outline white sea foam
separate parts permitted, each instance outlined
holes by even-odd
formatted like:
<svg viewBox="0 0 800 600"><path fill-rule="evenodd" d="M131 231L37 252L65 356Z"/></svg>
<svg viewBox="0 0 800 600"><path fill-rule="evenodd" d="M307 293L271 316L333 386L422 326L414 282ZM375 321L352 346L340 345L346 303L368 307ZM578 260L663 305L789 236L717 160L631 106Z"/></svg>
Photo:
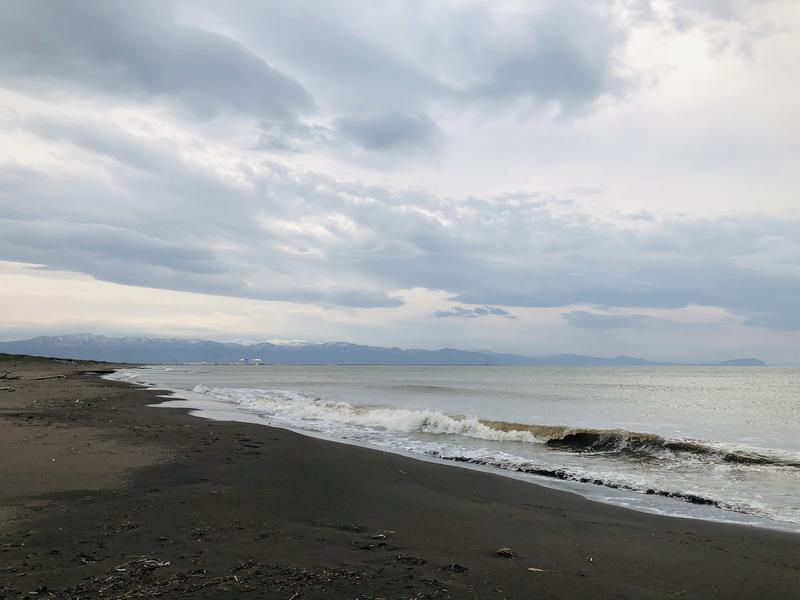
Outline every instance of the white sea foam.
<svg viewBox="0 0 800 600"><path fill-rule="evenodd" d="M333 423L383 429L399 432L418 432L432 434L457 435L491 441L541 443L546 440L539 440L531 432L517 430L503 431L486 425L476 418L451 416L432 410L414 410L377 407L357 407L345 402L328 401L310 397L300 393L286 390L263 390L228 388L210 388L203 384L198 384L193 391L237 404L247 409L267 414L296 426L302 426L310 422Z"/></svg>
<svg viewBox="0 0 800 600"><path fill-rule="evenodd" d="M289 390L280 390L228 388L212 388L204 384L198 384L193 391L236 404L244 408L280 419L294 426L303 427L313 423L329 425L338 424L381 429L396 432L417 432L426 434L460 436L493 442L512 442L546 444L562 449L589 452L626 452L634 455L673 460L678 453L683 461L712 460L743 464L800 467L800 454L745 446L665 438L656 434L632 432L620 429L595 429L502 422L467 416L448 415L434 410L414 410L373 406L355 406L346 402L325 400Z"/></svg>

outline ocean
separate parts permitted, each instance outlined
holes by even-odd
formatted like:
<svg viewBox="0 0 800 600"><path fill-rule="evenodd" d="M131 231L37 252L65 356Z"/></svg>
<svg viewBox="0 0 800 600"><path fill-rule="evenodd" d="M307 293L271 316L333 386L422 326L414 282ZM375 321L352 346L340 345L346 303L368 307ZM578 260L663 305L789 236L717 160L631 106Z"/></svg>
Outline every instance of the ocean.
<svg viewBox="0 0 800 600"><path fill-rule="evenodd" d="M573 491L598 501L669 515L750 524L800 532L800 368L703 367L553 368L542 367L179 365L120 370L110 377L171 390L179 397L162 405L191 407L199 417L247 421L288 428L301 433L488 471Z"/></svg>

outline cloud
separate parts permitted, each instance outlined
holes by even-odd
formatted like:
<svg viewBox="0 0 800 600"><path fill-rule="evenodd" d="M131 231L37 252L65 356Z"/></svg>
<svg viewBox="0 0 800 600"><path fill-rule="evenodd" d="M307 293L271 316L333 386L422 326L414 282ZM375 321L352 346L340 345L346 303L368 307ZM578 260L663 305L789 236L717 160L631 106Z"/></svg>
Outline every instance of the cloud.
<svg viewBox="0 0 800 600"><path fill-rule="evenodd" d="M604 314L585 311L572 311L562 314L562 318L567 321L570 325L581 328L596 330L607 330L625 328L649 328L661 326L678 326L678 323L664 319L660 319L644 315L632 314Z"/></svg>
<svg viewBox="0 0 800 600"><path fill-rule="evenodd" d="M204 245L187 243L179 238L175 240L128 229L106 225L66 223L55 220L43 220L35 222L0 219L0 255L9 260L23 262L34 257L46 267L82 272L104 281L137 286L255 299L358 308L395 307L403 304L402 298L362 285L349 286L330 282L305 287L289 278L276 284L265 283L270 277L255 272L255 258L250 271L257 276L249 278L241 269L234 269L225 258L217 255Z"/></svg>
<svg viewBox="0 0 800 600"><path fill-rule="evenodd" d="M221 9L228 19L242 28L257 47L318 84L318 93L339 111L350 111L350 118L360 118L363 110L382 112L398 111L414 115L429 114L432 106L472 109L478 107L491 113L510 103L522 102L568 114L589 110L600 97L622 93L632 82L621 70L618 56L627 40L617 12L600 9L596 3L548 1L513 7L473 2L441 4L382 3L373 7L350 1L306 7L279 3L235 3Z"/></svg>
<svg viewBox="0 0 800 600"><path fill-rule="evenodd" d="M751 144L741 123L754 122L767 138L779 130L747 115L771 116L786 130L780 104L736 115L736 127L719 128L718 146L698 146L704 162L685 159L695 146L681 136L695 121L672 131L684 103L694 105L693 89L675 86L656 103L600 110L603 98L628 99L637 85L623 61L631 33L624 13L589 2L497 3L384 3L378 8L357 1L332 4L263 3L195 4L77 2L54 4L10 1L0 6L0 138L7 151L0 167L0 258L81 272L102 280L163 289L351 308L400 307L406 290L425 287L463 305L436 313L437 318L503 316L494 306L535 308L580 305L633 309L711 306L725 308L755 328L798 329L795 299L800 297L800 224L795 213L773 216L732 213L723 194L701 217L666 214L650 206L628 218L617 210L616 187L581 206L553 189L602 188L608 180L638 197L654 188L627 179L640 165L594 155L587 149L623 146L618 124L633 114L637 139L647 139L647 149L663 181L682 181L679 161L716 181L739 182L734 170L716 171L728 155L726 132L754 153L784 157L786 178L758 176L759 185L792 180L791 151L767 144ZM347 148L388 157L384 164L405 153L460 155L464 139L479 150L473 162L446 162L429 172L427 181L469 189L468 194L428 193L413 168L402 174L372 173L342 167ZM572 311L564 318L578 329L656 326L649 317ZM510 187L505 172L516 170L530 191L511 194L472 191L469 176L493 161L501 165L486 176L495 190ZM674 201L701 204L721 188L694 186L694 179L683 184ZM776 102L794 95L766 86L758 98ZM700 104L695 108L708 128L714 104ZM721 73L731 82L739 72L727 62ZM695 86L707 73L698 70L684 80ZM721 9L705 19L730 20L729 12ZM681 157L658 153L666 145Z"/></svg>
<svg viewBox="0 0 800 600"><path fill-rule="evenodd" d="M791 331L800 331L800 312L787 307L786 310L774 313L769 313L757 314L744 320L744 324L753 327L758 327L776 330Z"/></svg>
<svg viewBox="0 0 800 600"><path fill-rule="evenodd" d="M627 35L614 21L612 16L591 8L588 3L559 3L547 4L545 9L528 17L524 38L509 50L500 52L488 62L490 66L485 81L470 89L468 93L497 101L516 99L528 99L538 104L555 104L562 114L586 110L602 96L619 94L633 83L622 71L618 55Z"/></svg>
<svg viewBox="0 0 800 600"><path fill-rule="evenodd" d="M556 307L579 304L616 307L673 308L691 305L723 307L762 327L795 328L794 298L800 297L796 258L800 242L800 223L794 220L747 216L701 219L677 216L655 219L603 220L568 202L518 195L448 199L425 193L351 183L265 161L254 168L245 155L219 165L194 155L192 139L164 145L159 135L99 123L31 117L22 124L52 151L65 145L76 168L51 169L40 177L21 178L18 165L0 171L0 180L14 183L0 189L0 258L76 270L105 280L138 285L253 298L360 307L392 307L403 303L396 290L418 288L447 291L458 302L480 308L474 315L493 306ZM572 321L586 327L590 316L573 314Z"/></svg>
<svg viewBox="0 0 800 600"><path fill-rule="evenodd" d="M515 318L509 312L498 307L486 306L471 308L467 308L455 305L452 309L436 311L433 316L439 318L447 318L452 317L470 319L492 316L502 316L508 318Z"/></svg>
<svg viewBox="0 0 800 600"><path fill-rule="evenodd" d="M365 149L375 151L412 150L419 147L432 147L436 142L438 135L438 128L430 119L423 115L412 115L396 112L392 112L373 117L348 117L340 119L337 123L337 128L342 135Z"/></svg>
<svg viewBox="0 0 800 600"><path fill-rule="evenodd" d="M11 0L0 7L0 78L6 86L54 101L67 95L97 101L104 97L120 102L166 105L200 121L234 115L256 119L261 134L254 147L271 153L337 151L342 140L354 144L365 154L436 152L447 140L437 119L455 110L494 113L518 102L568 115L589 112L599 98L617 94L628 85L618 68L616 55L626 39L611 13L605 14L586 3L548 2L515 18L479 4L431 8L427 19L400 3L383 12L367 9L360 3L306 7L301 5L234 3L226 6L164 2L110 3L87 0L53 6L34 1ZM394 40L393 30L399 26L427 54L415 55L406 43ZM386 164L345 152L341 158L377 168Z"/></svg>
<svg viewBox="0 0 800 600"><path fill-rule="evenodd" d="M88 0L54 5L45 2L12 0L2 4L0 22L0 76L5 82L40 93L50 91L57 95L67 90L83 95L89 90L113 96L171 101L202 119L231 111L251 114L268 121L292 122L295 114L311 109L313 100L301 84L276 69L232 39L207 31L175 22L170 2L97 2Z"/></svg>
<svg viewBox="0 0 800 600"><path fill-rule="evenodd" d="M388 30L397 24L386 21L394 14L403 19L413 18L415 11L408 5L382 6L346 1L312 4L271 2L207 3L205 8L215 17L233 25L246 36L251 46L265 55L273 56L305 80L314 81L317 90L337 110L348 108L352 111L380 107L389 110L415 105L425 97L442 93L446 88L420 64L388 43Z"/></svg>

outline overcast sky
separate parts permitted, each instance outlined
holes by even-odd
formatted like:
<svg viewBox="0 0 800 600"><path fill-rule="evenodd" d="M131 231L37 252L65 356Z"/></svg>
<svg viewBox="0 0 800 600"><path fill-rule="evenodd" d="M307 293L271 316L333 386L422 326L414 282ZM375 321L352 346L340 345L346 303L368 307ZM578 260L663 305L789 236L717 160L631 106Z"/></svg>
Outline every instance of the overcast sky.
<svg viewBox="0 0 800 600"><path fill-rule="evenodd" d="M658 359L718 359L743 356L800 362L800 3L795 0L570 1L194 2L48 2L4 0L0 13L0 339L73 332L241 339L343 340L380 345L481 348L532 354L566 351L608 355L623 353Z"/></svg>

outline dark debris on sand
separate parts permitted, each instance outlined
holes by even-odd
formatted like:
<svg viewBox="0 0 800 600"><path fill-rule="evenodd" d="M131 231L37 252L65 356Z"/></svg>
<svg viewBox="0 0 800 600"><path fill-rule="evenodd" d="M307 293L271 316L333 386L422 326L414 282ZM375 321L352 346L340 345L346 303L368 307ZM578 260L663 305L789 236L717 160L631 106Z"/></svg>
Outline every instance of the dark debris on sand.
<svg viewBox="0 0 800 600"><path fill-rule="evenodd" d="M273 563L264 563L253 560L244 561L225 575L211 575L204 569L175 569L170 561L147 557L133 557L101 575L89 578L75 587L56 593L45 588L28 593L26 597L56 597L65 600L88 600L102 597L111 600L170 597L193 598L227 598L252 593L257 597L262 597L293 598L310 597L321 598L334 589L341 591L345 588L353 590L354 598L366 600L378 597L358 592L358 587L369 580L367 572L342 568L299 568ZM379 597L388 600L392 598L437 598L447 591L442 582L428 579L422 582L425 589L421 591L417 589L403 594Z"/></svg>

